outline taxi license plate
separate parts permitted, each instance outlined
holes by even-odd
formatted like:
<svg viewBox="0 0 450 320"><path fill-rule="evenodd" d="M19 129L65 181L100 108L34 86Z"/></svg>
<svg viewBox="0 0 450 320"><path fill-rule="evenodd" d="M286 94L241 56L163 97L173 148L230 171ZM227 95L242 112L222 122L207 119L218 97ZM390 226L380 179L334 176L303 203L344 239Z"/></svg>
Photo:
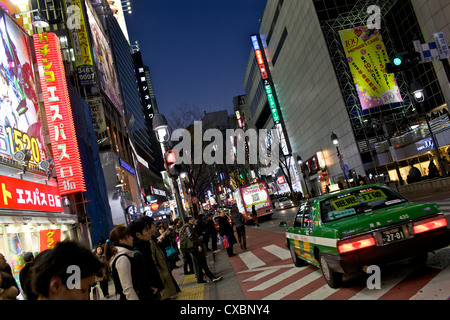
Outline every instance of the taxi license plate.
<svg viewBox="0 0 450 320"><path fill-rule="evenodd" d="M384 231L380 231L381 235L383 243L383 244L387 244L399 241L406 239L405 235L403 231L403 228L399 227L400 228L394 228Z"/></svg>

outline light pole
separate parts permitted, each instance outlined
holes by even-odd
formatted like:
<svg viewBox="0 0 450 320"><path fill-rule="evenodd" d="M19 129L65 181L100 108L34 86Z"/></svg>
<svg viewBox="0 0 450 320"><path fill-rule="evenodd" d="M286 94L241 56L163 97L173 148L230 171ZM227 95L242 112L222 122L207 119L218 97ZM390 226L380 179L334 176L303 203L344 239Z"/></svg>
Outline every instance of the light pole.
<svg viewBox="0 0 450 320"><path fill-rule="evenodd" d="M155 131L156 137L161 147L162 152L164 159L165 166L167 167L167 163L165 155L167 151L167 144L170 138L169 127L166 119L164 115L156 113L153 118L152 122L153 130ZM183 206L180 195L177 182L175 177L169 175L172 180L172 192L175 198L177 205L180 219L184 224L185 220L185 216Z"/></svg>
<svg viewBox="0 0 450 320"><path fill-rule="evenodd" d="M339 147L339 140L336 134L332 132L331 139L332 143L336 146L337 154L337 155L339 159L340 166L344 175L347 184L347 188L351 187L350 186L349 184L347 175L345 171L345 165L343 159L343 157L340 152Z"/></svg>
<svg viewBox="0 0 450 320"><path fill-rule="evenodd" d="M298 170L299 174L301 171L301 166L303 162L301 157L298 155L296 160L300 170ZM305 184L305 186L307 194L309 194L308 184L307 179L304 178Z"/></svg>
<svg viewBox="0 0 450 320"><path fill-rule="evenodd" d="M436 138L432 131L432 129L429 122L429 118L425 111L424 105L425 95L425 91L419 82L415 80L413 80L410 87L412 93L415 101L420 104L420 112L424 114L428 128L429 132L434 148L440 171L443 177L446 177L447 175L444 168L440 154L439 149Z"/></svg>

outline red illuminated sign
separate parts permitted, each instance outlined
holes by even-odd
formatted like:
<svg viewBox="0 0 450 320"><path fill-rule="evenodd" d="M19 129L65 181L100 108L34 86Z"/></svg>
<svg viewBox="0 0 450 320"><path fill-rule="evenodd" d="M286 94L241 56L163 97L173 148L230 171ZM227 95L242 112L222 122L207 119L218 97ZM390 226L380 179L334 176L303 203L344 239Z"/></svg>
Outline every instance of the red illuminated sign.
<svg viewBox="0 0 450 320"><path fill-rule="evenodd" d="M45 250L54 248L57 243L61 241L61 230L59 229L52 229L48 230L40 230L40 250L41 252Z"/></svg>
<svg viewBox="0 0 450 320"><path fill-rule="evenodd" d="M74 125L71 106L69 97L63 63L59 41L57 35L53 33L44 33L42 34L34 34L33 38L44 102L45 110L55 167L59 185L60 194L63 195L86 191Z"/></svg>
<svg viewBox="0 0 450 320"><path fill-rule="evenodd" d="M21 210L42 211L62 212L63 209L58 188L51 186L36 183L0 175L0 208Z"/></svg>
<svg viewBox="0 0 450 320"><path fill-rule="evenodd" d="M280 184L280 185L285 183L285 179L284 176L279 176L277 179L278 184Z"/></svg>
<svg viewBox="0 0 450 320"><path fill-rule="evenodd" d="M261 50L255 50L255 53L257 61L260 71L261 75L263 80L268 79L268 74L265 65L262 53L261 54Z"/></svg>

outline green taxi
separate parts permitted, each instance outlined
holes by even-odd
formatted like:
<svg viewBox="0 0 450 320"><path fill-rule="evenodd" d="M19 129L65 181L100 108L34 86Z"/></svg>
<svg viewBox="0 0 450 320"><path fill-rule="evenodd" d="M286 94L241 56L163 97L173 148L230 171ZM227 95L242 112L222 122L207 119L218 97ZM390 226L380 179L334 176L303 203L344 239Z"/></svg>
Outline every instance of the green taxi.
<svg viewBox="0 0 450 320"><path fill-rule="evenodd" d="M353 188L307 200L301 204L291 227L286 230L287 245L290 250L294 265L299 267L307 263L320 267L328 285L333 288L341 287L343 274L357 272L365 266L374 265L380 265L401 260L412 257L426 257L428 252L448 246L450 242L450 230L447 226L447 220L436 203L412 203L394 190L384 185L367 185ZM286 222L282 221L279 226L286 226Z"/></svg>

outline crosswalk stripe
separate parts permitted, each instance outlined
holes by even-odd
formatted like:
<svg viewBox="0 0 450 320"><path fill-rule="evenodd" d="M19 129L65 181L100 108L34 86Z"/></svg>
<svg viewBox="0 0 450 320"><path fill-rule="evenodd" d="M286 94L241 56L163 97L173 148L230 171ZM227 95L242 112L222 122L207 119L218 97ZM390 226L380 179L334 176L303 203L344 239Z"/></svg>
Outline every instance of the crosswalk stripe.
<svg viewBox="0 0 450 320"><path fill-rule="evenodd" d="M450 298L450 266L442 271L435 277L425 286L416 294L409 299L412 300L445 300Z"/></svg>
<svg viewBox="0 0 450 320"><path fill-rule="evenodd" d="M246 251L248 252L239 253L239 256L241 259L246 265L248 269L252 269L266 265L266 263L265 263L254 254L250 251Z"/></svg>
<svg viewBox="0 0 450 320"><path fill-rule="evenodd" d="M384 280L380 285L380 289L370 289L366 287L353 296L348 300L376 300L383 296L383 295L394 287L406 277L418 268L417 264L416 266L409 266L398 269L398 273L392 274L390 278Z"/></svg>
<svg viewBox="0 0 450 320"><path fill-rule="evenodd" d="M271 245L263 247L263 249L283 260L290 258L291 258L290 251L284 248L282 248L276 245Z"/></svg>
<svg viewBox="0 0 450 320"><path fill-rule="evenodd" d="M300 289L304 286L322 276L321 270L317 270L298 280L269 295L262 299L263 300L279 300L288 295Z"/></svg>
<svg viewBox="0 0 450 320"><path fill-rule="evenodd" d="M262 291L282 281L291 276L296 274L301 271L307 268L308 267L295 268L295 267L289 270L288 270L283 273L268 280L248 290L249 291Z"/></svg>
<svg viewBox="0 0 450 320"><path fill-rule="evenodd" d="M301 300L322 300L331 295L332 294L333 294L339 289L335 289L331 288L328 284L325 284L325 285L321 287L313 292L302 298Z"/></svg>
<svg viewBox="0 0 450 320"><path fill-rule="evenodd" d="M256 281L269 275L275 272L280 269L270 269L259 273L247 279L243 280L243 282L247 282Z"/></svg>

